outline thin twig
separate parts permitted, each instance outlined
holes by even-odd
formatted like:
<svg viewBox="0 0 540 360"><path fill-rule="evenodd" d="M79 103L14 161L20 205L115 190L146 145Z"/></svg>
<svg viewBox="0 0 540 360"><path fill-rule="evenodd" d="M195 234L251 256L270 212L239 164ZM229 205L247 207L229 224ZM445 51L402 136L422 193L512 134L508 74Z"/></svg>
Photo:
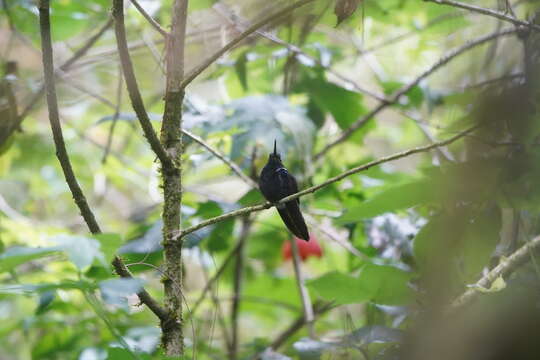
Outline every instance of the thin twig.
<svg viewBox="0 0 540 360"><path fill-rule="evenodd" d="M205 227L231 218L248 214L252 212L259 211L290 201L310 193L312 193L333 183L341 180L349 176L368 169L375 166L391 161L406 157L414 154L426 152L439 147L448 145L461 138L473 131L477 127L472 127L446 140L419 147L414 148L378 159L353 168L327 180L320 184L308 188L286 197L274 204L267 202L253 206L243 208L209 219L178 232L175 236L179 237L183 237L190 233Z"/></svg>
<svg viewBox="0 0 540 360"><path fill-rule="evenodd" d="M122 101L122 85L123 81L121 68L119 68L118 77L118 81L116 97L116 103L111 125L109 131L106 144L104 153L102 159L102 163L105 164L111 148L114 132L120 113L120 109Z"/></svg>
<svg viewBox="0 0 540 360"><path fill-rule="evenodd" d="M215 308L216 314L222 333L226 348L230 348L231 340L228 331L227 325L225 321L225 317L222 310L220 300L217 293L217 286L216 288L216 293L210 290L210 296ZM209 277L208 272L205 266L201 266L204 277L206 282L209 282ZM200 261L203 265L203 254L204 253L200 252ZM190 321L193 321L191 315L190 317ZM210 332L213 333L213 331ZM212 335L209 336L212 337Z"/></svg>
<svg viewBox="0 0 540 360"><path fill-rule="evenodd" d="M516 33L518 29L507 29L499 32L489 34L468 42L465 44L449 52L441 58L434 64L409 83L397 90L386 102L382 102L368 113L357 120L348 128L341 133L338 138L328 144L318 153L313 157L317 160L322 158L330 149L346 140L357 130L363 126L377 114L389 106L397 103L400 98L416 86L419 82L433 73L456 57L475 47L492 40L503 36L507 36Z"/></svg>
<svg viewBox="0 0 540 360"><path fill-rule="evenodd" d="M132 106L140 123L146 138L155 154L160 160L163 170L171 172L176 170L173 162L159 141L146 111L138 86L136 78L134 73L133 66L128 50L125 30L123 8L123 0L113 0L113 14L118 52L124 75L125 80Z"/></svg>
<svg viewBox="0 0 540 360"><path fill-rule="evenodd" d="M182 82L181 87L183 90L188 85L206 69L222 56L224 54L250 35L266 25L288 14L294 10L314 1L315 0L301 0L290 5L275 13L265 17L251 26L207 59L188 74L186 76Z"/></svg>
<svg viewBox="0 0 540 360"><path fill-rule="evenodd" d="M385 101L386 99L384 95L378 94L370 90L362 88L354 81L344 76L323 63L317 58L310 55L297 46L287 42L268 32L257 29L256 33L275 43L285 47L294 54L302 56L312 61L319 66L323 68L338 79L351 86L357 91L370 96L380 101ZM223 3L216 3L213 7L225 17L230 23L235 25L243 31L248 28L249 24L246 20L242 19L237 15L232 13Z"/></svg>
<svg viewBox="0 0 540 360"><path fill-rule="evenodd" d="M284 344L293 335L303 327L306 321L303 313L296 319L283 331L272 341L268 348L276 350ZM314 314L317 316L321 315L325 313L333 308L333 303L314 303ZM262 351L249 358L251 360L255 360L260 359L264 351Z"/></svg>
<svg viewBox="0 0 540 360"><path fill-rule="evenodd" d="M138 2L137 0L130 0L130 1L141 14L150 24L153 27L164 37L166 38L168 36L168 32L164 29L162 28L160 24L155 21L141 6Z"/></svg>
<svg viewBox="0 0 540 360"><path fill-rule="evenodd" d="M86 86L76 82L77 81L69 80L65 77L63 77L59 76L60 79L64 80L66 85L74 89L78 90L78 91L95 99L101 103L114 109L116 106L109 100L103 96L86 87Z"/></svg>
<svg viewBox="0 0 540 360"><path fill-rule="evenodd" d="M231 329L232 335L229 354L229 360L236 360L238 355L238 347L239 341L238 330L239 326L238 322L240 305L241 301L245 254L244 249L253 221L249 216L245 216L242 220L242 226L239 238L239 247L236 256L236 261L234 271L233 300L231 304Z"/></svg>
<svg viewBox="0 0 540 360"><path fill-rule="evenodd" d="M251 187L255 188L258 186L256 182L251 179L250 177L243 173L239 166L233 162L224 155L219 152L201 138L198 136L183 128L182 132L190 138L202 146L219 159L223 162L236 174L246 183Z"/></svg>
<svg viewBox="0 0 540 360"><path fill-rule="evenodd" d="M92 46L93 46L112 24L112 18L109 18L107 22L92 36L88 39L86 43L80 48L65 62L55 71L55 75L58 75L59 72L63 73L69 70L72 65L85 55ZM45 85L43 84L39 89L32 97L28 104L24 108L21 113L17 118L17 120L14 125L13 129L19 128L22 122L30 112L37 103L43 94L45 90Z"/></svg>
<svg viewBox="0 0 540 360"><path fill-rule="evenodd" d="M484 8L477 6L451 0L423 0L429 2L446 5L467 10L473 12L489 16L517 25L522 26L533 29L540 32L540 26L535 24L520 20L516 18L505 13L490 9Z"/></svg>
<svg viewBox="0 0 540 360"><path fill-rule="evenodd" d="M64 140L59 115L58 106L54 81L54 67L50 28L49 5L49 0L39 0L40 29L42 42L42 59L44 71L44 83L45 87L51 127L57 155L67 183L76 204L91 233L96 234L102 233L91 209L90 208L74 174ZM151 311L161 320L165 319L169 316L162 307L143 289L138 295L141 301L148 306ZM133 277L120 258L115 257L112 262L115 269L118 274L123 277Z"/></svg>
<svg viewBox="0 0 540 360"><path fill-rule="evenodd" d="M326 236L331 240L335 242L353 255L363 260L368 260L369 258L368 256L362 253L358 250L349 242L345 240L340 239L319 225L318 221L317 221L309 215L305 214L306 218L310 224L310 226L314 228Z"/></svg>
<svg viewBox="0 0 540 360"><path fill-rule="evenodd" d="M405 32L401 34L384 39L378 43L374 45L359 51L359 55L369 54L376 51L393 44L397 43L423 31L431 27L452 19L457 17L461 17L464 15L460 12L456 11L445 14L439 16L428 22L423 26L418 27L410 31Z"/></svg>
<svg viewBox="0 0 540 360"><path fill-rule="evenodd" d="M494 268L486 274L477 282L461 295L452 302L450 309L452 311L465 307L478 297L481 293L477 288L488 288L500 277L504 278L509 276L519 267L530 260L530 253L540 247L540 236L538 236L533 239L524 245L507 258L501 258L501 262Z"/></svg>
<svg viewBox="0 0 540 360"><path fill-rule="evenodd" d="M208 292L223 273L227 266L230 262L236 255L242 245L240 239L234 247L225 258L220 267L216 271L212 277L207 281L199 297L194 303L194 304L191 308L191 312L190 317L194 316L197 310L206 296Z"/></svg>
<svg viewBox="0 0 540 360"><path fill-rule="evenodd" d="M314 313L312 304L307 287L306 288L301 268L301 261L298 246L296 242L296 237L290 237L289 240L291 245L292 253L293 264L295 275L296 280L302 304L304 315L305 324L307 325L310 338L315 338L314 325Z"/></svg>

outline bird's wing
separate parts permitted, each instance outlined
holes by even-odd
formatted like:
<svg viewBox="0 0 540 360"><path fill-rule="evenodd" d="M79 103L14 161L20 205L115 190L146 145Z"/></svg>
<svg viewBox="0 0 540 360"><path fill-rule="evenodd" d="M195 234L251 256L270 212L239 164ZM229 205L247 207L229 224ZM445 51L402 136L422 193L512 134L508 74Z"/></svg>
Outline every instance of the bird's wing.
<svg viewBox="0 0 540 360"><path fill-rule="evenodd" d="M309 242L309 233L306 224L299 207L299 199L297 199L287 202L284 207L278 208L279 214L289 230L296 236ZM282 189L282 198L298 192L298 186L294 177L284 168L279 168L277 172L280 185L280 189Z"/></svg>
<svg viewBox="0 0 540 360"><path fill-rule="evenodd" d="M296 181L294 177L289 173L287 169L283 168L280 168L276 170L278 177L280 185L280 189L282 189L282 198L293 194L298 192L298 186ZM299 198L297 198L295 203L299 204Z"/></svg>

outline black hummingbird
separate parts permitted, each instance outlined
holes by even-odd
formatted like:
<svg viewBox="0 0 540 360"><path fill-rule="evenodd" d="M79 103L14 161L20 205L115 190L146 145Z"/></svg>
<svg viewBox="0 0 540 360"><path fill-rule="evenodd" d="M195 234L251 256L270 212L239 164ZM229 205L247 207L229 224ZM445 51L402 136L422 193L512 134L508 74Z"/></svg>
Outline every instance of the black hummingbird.
<svg viewBox="0 0 540 360"><path fill-rule="evenodd" d="M274 141L274 152L269 154L269 158L267 163L262 170L259 179L259 186L262 193L269 202L274 203L288 196L298 192L298 187L295 179L282 164L280 155L276 149L276 141ZM304 240L309 241L309 235L307 227L299 207L299 198L289 201L283 204L276 206L281 217L288 229L297 237Z"/></svg>

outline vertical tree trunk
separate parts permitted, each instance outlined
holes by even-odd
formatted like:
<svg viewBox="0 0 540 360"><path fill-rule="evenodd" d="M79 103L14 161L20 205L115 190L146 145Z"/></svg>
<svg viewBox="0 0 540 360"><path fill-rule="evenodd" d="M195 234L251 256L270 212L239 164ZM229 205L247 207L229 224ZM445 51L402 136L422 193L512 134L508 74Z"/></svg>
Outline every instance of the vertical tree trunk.
<svg viewBox="0 0 540 360"><path fill-rule="evenodd" d="M163 215L163 236L165 275L163 280L165 296L165 307L172 316L169 324L162 324L163 334L161 339L167 356L175 356L182 355L184 351L182 303L183 299L182 288L182 238L175 236L180 229L180 213L182 198L182 184L181 180L182 172L181 160L182 152L182 105L184 94L181 84L184 70L184 46L188 0L174 0L171 32L167 39L167 64L165 106L161 131L161 143L175 164L175 170L162 168L164 200Z"/></svg>

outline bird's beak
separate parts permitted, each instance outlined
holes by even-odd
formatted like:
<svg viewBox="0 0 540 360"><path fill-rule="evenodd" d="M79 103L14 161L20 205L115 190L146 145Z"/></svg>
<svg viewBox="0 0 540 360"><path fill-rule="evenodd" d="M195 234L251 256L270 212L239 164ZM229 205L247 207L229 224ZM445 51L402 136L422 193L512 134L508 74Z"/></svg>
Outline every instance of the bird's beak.
<svg viewBox="0 0 540 360"><path fill-rule="evenodd" d="M274 153L273 153L276 157L277 155L277 144L276 146L277 141L275 139L274 142Z"/></svg>

